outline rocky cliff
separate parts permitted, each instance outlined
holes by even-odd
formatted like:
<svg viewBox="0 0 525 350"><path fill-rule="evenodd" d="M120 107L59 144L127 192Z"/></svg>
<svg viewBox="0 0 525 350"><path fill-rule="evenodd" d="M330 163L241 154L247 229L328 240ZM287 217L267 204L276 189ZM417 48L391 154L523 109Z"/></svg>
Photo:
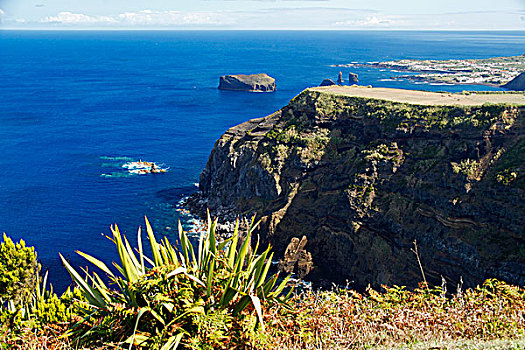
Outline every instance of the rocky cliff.
<svg viewBox="0 0 525 350"><path fill-rule="evenodd" d="M224 90L246 91L251 92L272 92L276 90L275 79L271 77L266 74L254 74L250 75L233 75L221 76L218 88Z"/></svg>
<svg viewBox="0 0 525 350"><path fill-rule="evenodd" d="M416 239L422 266L430 283L441 284L441 275L454 284L461 279L470 287L489 277L497 277L514 283L525 284L525 96L521 94L479 95L475 96L425 93L389 89L341 88L328 87L305 90L278 112L266 117L252 120L230 129L218 140L200 177L201 195L192 202L211 208L212 213L223 215L233 213L247 215L255 213L262 219L261 235L281 256L293 237L307 236L306 250L312 254L314 269L309 277L340 282L350 281L355 288L393 284L415 286L422 279L417 259L411 249Z"/></svg>

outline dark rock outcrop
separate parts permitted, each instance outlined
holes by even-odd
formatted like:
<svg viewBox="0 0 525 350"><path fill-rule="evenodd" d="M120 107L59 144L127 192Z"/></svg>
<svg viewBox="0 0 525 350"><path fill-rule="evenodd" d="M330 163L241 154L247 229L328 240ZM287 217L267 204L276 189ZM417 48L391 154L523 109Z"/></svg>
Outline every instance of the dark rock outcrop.
<svg viewBox="0 0 525 350"><path fill-rule="evenodd" d="M359 82L358 78L358 74L354 73L351 73L350 71L349 76L349 84L357 84Z"/></svg>
<svg viewBox="0 0 525 350"><path fill-rule="evenodd" d="M512 80L506 84L502 85L502 87L510 90L519 91L525 91L525 72L523 72Z"/></svg>
<svg viewBox="0 0 525 350"><path fill-rule="evenodd" d="M254 74L250 75L229 75L220 77L219 89L226 90L242 91L255 92L272 92L276 90L275 79L271 77L266 74Z"/></svg>
<svg viewBox="0 0 525 350"><path fill-rule="evenodd" d="M298 279L302 279L309 274L313 267L313 263L311 254L304 249L307 243L307 239L304 235L300 241L299 238L293 237L290 242L285 251L283 259L279 263L279 271L286 273L284 274L295 273Z"/></svg>
<svg viewBox="0 0 525 350"><path fill-rule="evenodd" d="M200 177L201 207L209 207L213 214L251 215L256 212L262 220L260 234L264 241L272 244L278 256L283 256L291 240L298 235L305 235L308 241L304 248L311 253L315 268L308 277L339 282L351 281L354 288L395 284L415 287L422 280L417 259L411 250L417 239L422 266L430 283L440 285L442 276L456 284L462 276L466 286L474 286L490 276L518 284L525 284L525 106L494 104L467 106L419 105L308 90L292 100L289 105L269 116L249 121L230 129L218 140Z"/></svg>
<svg viewBox="0 0 525 350"><path fill-rule="evenodd" d="M332 86L337 84L333 81L334 80L329 79L324 79L319 86Z"/></svg>
<svg viewBox="0 0 525 350"><path fill-rule="evenodd" d="M338 77L337 83L338 85L342 85L344 82L342 75L342 73L340 70Z"/></svg>

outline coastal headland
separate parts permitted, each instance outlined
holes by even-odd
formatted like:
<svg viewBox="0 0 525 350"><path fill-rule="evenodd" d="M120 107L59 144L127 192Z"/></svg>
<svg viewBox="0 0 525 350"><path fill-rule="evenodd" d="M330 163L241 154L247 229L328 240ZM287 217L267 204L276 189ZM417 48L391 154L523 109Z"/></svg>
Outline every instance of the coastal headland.
<svg viewBox="0 0 525 350"><path fill-rule="evenodd" d="M409 72L418 74L392 76L391 78L398 80L421 81L429 83L458 84L463 84L486 85L490 86L501 87L508 83L525 71L525 54L520 56L498 57L483 59L464 59L442 60L424 60L408 59L380 62L342 64L334 65L334 67L366 67L389 70L393 72Z"/></svg>
<svg viewBox="0 0 525 350"><path fill-rule="evenodd" d="M440 284L442 276L450 282L474 286L490 276L518 284L525 284L525 202L525 123L525 96L521 93L476 93L454 94L376 88L331 86L306 89L280 110L266 117L252 120L231 128L218 140L200 177L200 193L190 200L190 204L197 212L210 208L212 214L227 217L257 215L262 221L260 234L264 242L270 243L281 257L292 238L306 236L308 242L305 248L312 255L314 268L308 277L314 280L327 280L342 283L349 281L353 288L396 284L415 287L422 280L420 266L413 250L416 240L422 266L430 284Z"/></svg>

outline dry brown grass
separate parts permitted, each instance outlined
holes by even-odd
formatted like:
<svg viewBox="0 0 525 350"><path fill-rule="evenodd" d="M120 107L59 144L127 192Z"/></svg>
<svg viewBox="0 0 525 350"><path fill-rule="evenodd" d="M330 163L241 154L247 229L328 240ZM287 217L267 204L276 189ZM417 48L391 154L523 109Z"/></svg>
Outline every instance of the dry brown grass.
<svg viewBox="0 0 525 350"><path fill-rule="evenodd" d="M8 334L8 330L2 328L2 332L0 335L0 349L33 350L40 350L44 349L49 350L68 350L72 348L70 343L67 338L64 338L63 335L67 329L67 325L44 325L41 329L29 328L22 328L16 334Z"/></svg>
<svg viewBox="0 0 525 350"><path fill-rule="evenodd" d="M468 95L448 93L441 93L413 90L386 88L369 88L361 86L329 86L325 87L319 87L309 88L309 90L338 95L377 99L417 105L440 106L451 106L455 105L468 106L480 106L487 103L499 103L515 105L525 105L525 95L521 93L497 94L472 94Z"/></svg>
<svg viewBox="0 0 525 350"><path fill-rule="evenodd" d="M260 334L260 345L254 348L246 344L239 344L238 349L277 349L286 350L331 349L335 350L350 349L402 349L421 350L438 349L457 350L500 349L525 350L525 288L513 286L496 280L489 280L479 287L447 296L441 288L429 289L423 284L413 292L399 287L386 287L380 292L369 290L365 295L346 289L335 289L331 291L306 291L295 296L290 303L290 309L271 307L265 314L266 333ZM60 337L67 331L65 326L45 326L42 331L25 330L17 339L8 341L0 335L0 349L53 349L60 350L74 348L67 338ZM106 346L97 350L113 348Z"/></svg>
<svg viewBox="0 0 525 350"><path fill-rule="evenodd" d="M317 292L307 291L293 300L291 311L283 310L274 310L267 318L273 343L276 349L369 349L373 348L390 349L429 349L432 345L437 349L478 349L473 344L484 344L489 348L499 348L489 344L510 340L510 349L523 349L525 344L525 289L489 279L482 287L461 292L448 297L439 288L432 290L420 288L413 292L407 291L401 288L386 288L381 294L370 289L366 296L350 290L327 291ZM455 344L461 347L450 347Z"/></svg>

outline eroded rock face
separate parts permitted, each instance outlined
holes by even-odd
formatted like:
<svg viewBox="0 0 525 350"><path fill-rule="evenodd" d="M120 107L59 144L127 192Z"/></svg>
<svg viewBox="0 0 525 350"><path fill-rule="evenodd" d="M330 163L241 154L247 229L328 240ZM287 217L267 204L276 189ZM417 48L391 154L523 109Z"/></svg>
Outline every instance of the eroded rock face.
<svg viewBox="0 0 525 350"><path fill-rule="evenodd" d="M272 92L276 90L275 79L271 77L266 74L255 74L251 75L229 75L220 77L219 89L226 90L244 91L253 92Z"/></svg>
<svg viewBox="0 0 525 350"><path fill-rule="evenodd" d="M510 90L519 91L525 91L525 71L518 76L506 84L502 85L502 87Z"/></svg>
<svg viewBox="0 0 525 350"><path fill-rule="evenodd" d="M359 80L358 79L358 74L354 73L351 73L350 71L349 76L349 84L357 84Z"/></svg>
<svg viewBox="0 0 525 350"><path fill-rule="evenodd" d="M344 82L342 75L342 73L340 70L338 77L337 83L338 85L342 85Z"/></svg>
<svg viewBox="0 0 525 350"><path fill-rule="evenodd" d="M213 213L250 215L256 212L262 220L260 235L273 245L278 257L282 257L293 238L304 235L308 242L304 248L311 254L315 268L309 275L312 279L325 279L337 282L353 281L353 288L396 284L414 287L422 280L417 260L411 249L416 239L422 264L429 283L441 284L441 274L454 284L462 277L467 286L473 286L490 277L497 277L513 283L525 284L525 150L524 107L497 105L466 107L421 106L311 91L305 91L291 101L289 105L268 117L252 120L228 130L217 142L200 179L202 201Z"/></svg>
<svg viewBox="0 0 525 350"><path fill-rule="evenodd" d="M304 249L307 243L307 239L304 235L300 241L298 237L293 237L287 247L282 260L280 260L278 267L280 271L286 274L295 273L296 277L300 279L304 278L309 274L313 267L313 263L311 254Z"/></svg>
<svg viewBox="0 0 525 350"><path fill-rule="evenodd" d="M332 86L337 84L333 81L334 80L329 79L324 79L319 86Z"/></svg>

